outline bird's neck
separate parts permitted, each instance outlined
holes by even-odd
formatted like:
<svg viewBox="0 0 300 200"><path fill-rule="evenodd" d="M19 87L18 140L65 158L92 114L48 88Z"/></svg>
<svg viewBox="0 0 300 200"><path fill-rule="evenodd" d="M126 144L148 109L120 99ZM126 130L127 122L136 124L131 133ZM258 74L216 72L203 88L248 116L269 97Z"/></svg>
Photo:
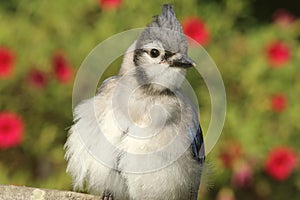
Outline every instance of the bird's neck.
<svg viewBox="0 0 300 200"><path fill-rule="evenodd" d="M174 93L175 91L170 90L170 89L158 84L152 83L148 83L141 86L143 87L140 88L145 94L153 96L167 96L171 97L175 95Z"/></svg>

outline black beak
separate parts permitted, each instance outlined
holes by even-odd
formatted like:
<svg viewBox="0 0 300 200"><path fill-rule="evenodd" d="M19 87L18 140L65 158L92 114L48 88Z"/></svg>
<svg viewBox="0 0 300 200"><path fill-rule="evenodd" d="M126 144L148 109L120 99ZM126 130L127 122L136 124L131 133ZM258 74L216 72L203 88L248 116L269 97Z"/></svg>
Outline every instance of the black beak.
<svg viewBox="0 0 300 200"><path fill-rule="evenodd" d="M196 65L194 61L186 56L182 56L181 58L173 60L173 65L171 66L176 67L187 68L191 67L195 67Z"/></svg>

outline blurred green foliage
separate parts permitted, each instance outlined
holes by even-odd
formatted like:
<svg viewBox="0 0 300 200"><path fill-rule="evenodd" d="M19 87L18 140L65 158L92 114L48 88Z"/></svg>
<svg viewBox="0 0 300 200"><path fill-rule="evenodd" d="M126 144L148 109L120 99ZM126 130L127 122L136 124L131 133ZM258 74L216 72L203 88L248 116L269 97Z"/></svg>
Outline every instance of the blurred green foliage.
<svg viewBox="0 0 300 200"><path fill-rule="evenodd" d="M300 53L299 37L300 33L300 20L284 26L274 23L258 24L252 16L251 1L228 0L218 1L185 1L175 0L169 2L174 4L175 11L180 22L190 16L197 16L205 22L211 35L210 42L205 48L217 65L223 77L227 94L227 117L222 136L214 149L208 156L208 162L212 172L205 180L200 190L200 199L221 199L220 193L225 187L234 193L236 199L300 199L300 174L298 170L284 182L275 181L264 172L263 165L268 153L273 147L282 145L297 149L300 145L299 135L300 131L299 114L300 73L299 69ZM63 52L76 71L80 67L82 61L95 46L110 36L129 29L143 27L150 21L152 16L158 14L164 1L152 1L124 0L121 6L114 10L103 10L97 0L52 1L40 0L0 1L0 45L8 47L16 53L15 72L11 78L0 81L0 111L7 110L17 112L23 117L26 129L23 143L18 147L0 150L0 183L59 189L71 189L71 179L65 172L64 150L63 145L67 136L67 129L72 123L72 82L63 84L55 80L51 71L53 55L57 52ZM240 154L237 159L250 164L253 176L250 186L240 188L232 185L233 168L224 166L221 154L229 149L228 144L232 145L231 141L240 145ZM201 112L201 123L206 133L210 118L210 97L204 82L196 70L192 69L188 71L188 79L198 95ZM268 44L277 40L282 40L290 47L291 57L288 63L279 68L271 68L266 50ZM28 86L27 74L33 66L49 74L49 84L41 90ZM270 103L271 96L275 93L283 93L288 100L286 109L282 112L274 112ZM109 68L101 80L118 72L121 60L117 59ZM213 186L209 186L211 181Z"/></svg>

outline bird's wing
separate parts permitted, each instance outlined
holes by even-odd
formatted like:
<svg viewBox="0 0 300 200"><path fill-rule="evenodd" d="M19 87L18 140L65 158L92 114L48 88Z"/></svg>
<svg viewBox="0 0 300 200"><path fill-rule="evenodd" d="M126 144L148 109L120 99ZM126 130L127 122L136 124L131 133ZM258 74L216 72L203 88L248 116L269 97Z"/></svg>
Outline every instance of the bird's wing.
<svg viewBox="0 0 300 200"><path fill-rule="evenodd" d="M104 80L101 85L98 89L96 94L100 94L102 91L106 89L109 84L110 83L114 82L120 77L118 76L114 76L110 77ZM114 85L113 83L112 85Z"/></svg>
<svg viewBox="0 0 300 200"><path fill-rule="evenodd" d="M204 162L205 158L204 143L202 131L200 124L198 122L198 126L197 129L193 128L191 128L189 129L189 133L191 137L192 141L191 146L194 159L196 159L201 165Z"/></svg>

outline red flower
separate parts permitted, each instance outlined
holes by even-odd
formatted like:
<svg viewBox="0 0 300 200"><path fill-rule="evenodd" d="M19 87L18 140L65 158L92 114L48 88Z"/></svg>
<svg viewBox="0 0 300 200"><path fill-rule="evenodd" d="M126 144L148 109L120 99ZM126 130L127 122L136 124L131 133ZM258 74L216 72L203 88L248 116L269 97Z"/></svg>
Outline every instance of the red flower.
<svg viewBox="0 0 300 200"><path fill-rule="evenodd" d="M15 57L13 53L10 49L4 47L0 47L0 78L7 78L12 75L13 69L14 67Z"/></svg>
<svg viewBox="0 0 300 200"><path fill-rule="evenodd" d="M297 18L288 11L284 9L280 9L274 12L276 13L273 14L273 18L274 22L280 25L285 26L292 24L296 19Z"/></svg>
<svg viewBox="0 0 300 200"><path fill-rule="evenodd" d="M275 112L281 112L285 110L287 106L287 101L286 97L282 94L275 94L271 99L271 109Z"/></svg>
<svg viewBox="0 0 300 200"><path fill-rule="evenodd" d="M73 79L74 71L73 69L66 59L63 54L58 53L54 55L53 58L52 63L53 61L53 67L55 75L55 76L59 82L64 83L66 83L72 80Z"/></svg>
<svg viewBox="0 0 300 200"><path fill-rule="evenodd" d="M24 125L22 119L17 114L9 112L1 112L0 115L0 148L2 148L2 149L11 147L16 146L20 144L23 138Z"/></svg>
<svg viewBox="0 0 300 200"><path fill-rule="evenodd" d="M206 45L209 41L210 37L210 35L206 26L204 22L198 18L196 17L190 17L183 21L182 25L183 27L183 32L188 36L194 40L202 45Z"/></svg>
<svg viewBox="0 0 300 200"><path fill-rule="evenodd" d="M235 165L233 169L233 174L231 179L231 183L236 187L240 187L238 188L250 186L253 180L253 171L251 167L250 168L250 164L243 161L235 163Z"/></svg>
<svg viewBox="0 0 300 200"><path fill-rule="evenodd" d="M120 6L122 2L122 0L98 0L99 3L101 8L105 10L110 10L115 9L119 7L120 7Z"/></svg>
<svg viewBox="0 0 300 200"><path fill-rule="evenodd" d="M287 64L290 59L291 55L289 46L285 43L281 41L275 41L271 43L270 43L267 48L267 56L268 60L272 67L278 68L276 67L281 67L286 64Z"/></svg>
<svg viewBox="0 0 300 200"><path fill-rule="evenodd" d="M264 167L265 172L273 178L280 181L287 179L295 168L297 167L298 157L297 159L297 154L291 149L287 147L277 147L270 152L266 160Z"/></svg>
<svg viewBox="0 0 300 200"><path fill-rule="evenodd" d="M48 81L46 73L40 70L36 69L32 69L29 73L28 77L28 81L31 86L38 88L43 88L47 85Z"/></svg>

